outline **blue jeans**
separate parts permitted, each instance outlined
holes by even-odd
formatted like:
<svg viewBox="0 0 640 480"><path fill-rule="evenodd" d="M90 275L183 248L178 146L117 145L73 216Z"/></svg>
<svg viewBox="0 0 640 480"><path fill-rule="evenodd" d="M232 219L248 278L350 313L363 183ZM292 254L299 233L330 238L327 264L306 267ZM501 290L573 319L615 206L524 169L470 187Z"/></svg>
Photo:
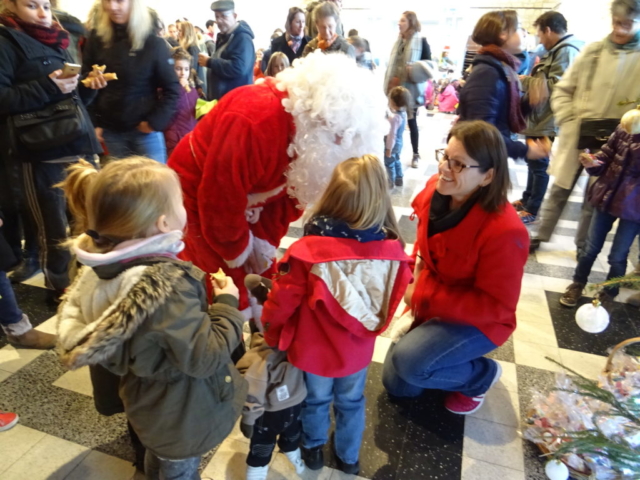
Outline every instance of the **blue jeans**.
<svg viewBox="0 0 640 480"><path fill-rule="evenodd" d="M539 210L548 187L549 177L547 171L549 163L549 158L534 160L527 160L528 172L528 176L526 188L522 196L522 200L525 210L532 215L537 216ZM530 138L537 139L541 137L527 137L528 140Z"/></svg>
<svg viewBox="0 0 640 480"><path fill-rule="evenodd" d="M147 450L145 456L145 471L146 479L151 480L200 480L201 478L198 470L200 465L201 457L192 457L180 460L171 460L159 458Z"/></svg>
<svg viewBox="0 0 640 480"><path fill-rule="evenodd" d="M307 449L319 447L327 443L330 424L330 406L333 401L334 412L336 420L335 435L335 447L337 456L345 463L353 464L358 461L363 432L365 427L365 403L364 390L367 373L367 368L343 378L327 378L305 372L305 379L308 392L307 397L303 405L301 418L303 433L302 446Z"/></svg>
<svg viewBox="0 0 640 480"><path fill-rule="evenodd" d="M395 182L396 178L403 178L403 174L402 165L400 161L400 152L392 151L391 157L384 157L384 161L390 181Z"/></svg>
<svg viewBox="0 0 640 480"><path fill-rule="evenodd" d="M589 230L584 250L579 257L578 264L574 273L574 282L586 284L593 265L605 242L608 234L617 218L605 212L595 209ZM636 237L640 234L640 223L620 219L608 259L610 267L607 279L624 276L626 272L628 255L631 246ZM604 291L613 297L619 294L619 287L608 287Z"/></svg>
<svg viewBox="0 0 640 480"><path fill-rule="evenodd" d="M121 159L131 156L144 156L162 163L167 163L167 157L166 146L162 132L155 132L148 134L143 133L137 130L133 130L124 132L117 132L105 129L103 132L103 137L110 156Z"/></svg>
<svg viewBox="0 0 640 480"><path fill-rule="evenodd" d="M0 271L0 325L5 326L16 324L22 320L23 313L19 307L11 284L4 271Z"/></svg>
<svg viewBox="0 0 640 480"><path fill-rule="evenodd" d="M498 366L496 362L482 356L498 348L476 327L431 320L413 329L390 348L385 359L382 380L384 386L391 395L399 397L414 397L420 395L424 389L433 389L458 392L470 397L486 393L496 375Z"/></svg>

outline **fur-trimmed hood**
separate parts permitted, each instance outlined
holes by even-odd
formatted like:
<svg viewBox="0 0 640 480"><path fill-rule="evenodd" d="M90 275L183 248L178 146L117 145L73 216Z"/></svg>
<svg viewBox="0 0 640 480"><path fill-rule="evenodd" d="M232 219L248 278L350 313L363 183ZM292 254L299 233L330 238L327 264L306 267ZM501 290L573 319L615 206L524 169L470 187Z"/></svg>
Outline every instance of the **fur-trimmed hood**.
<svg viewBox="0 0 640 480"><path fill-rule="evenodd" d="M168 262L163 262L150 266L140 265L129 268L113 279L107 280L100 279L93 269L84 267L59 309L58 320L59 352L62 360L69 368L74 369L87 365L94 365L108 360L122 344L131 338L142 322L162 306L173 291L175 284L179 278L185 275L185 270L176 264Z"/></svg>

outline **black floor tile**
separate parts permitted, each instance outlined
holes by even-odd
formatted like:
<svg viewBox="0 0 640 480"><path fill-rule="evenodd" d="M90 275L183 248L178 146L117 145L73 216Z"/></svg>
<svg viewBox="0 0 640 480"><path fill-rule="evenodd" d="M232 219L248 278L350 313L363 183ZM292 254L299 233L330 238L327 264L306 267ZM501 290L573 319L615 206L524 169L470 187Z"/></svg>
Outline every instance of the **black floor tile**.
<svg viewBox="0 0 640 480"><path fill-rule="evenodd" d="M568 308L559 304L560 293L546 292L550 312L559 347L597 355L608 355L608 349L629 338L640 335L640 315L637 308L622 303L614 302L614 307L611 313L610 324L604 332L598 334L594 334L583 331L576 323L575 314L578 307L591 301L591 298L583 297L576 308Z"/></svg>
<svg viewBox="0 0 640 480"><path fill-rule="evenodd" d="M445 449L433 447L423 447L406 442L401 461L396 478L400 480L447 480L458 479L461 477L462 465L462 455Z"/></svg>
<svg viewBox="0 0 640 480"><path fill-rule="evenodd" d="M48 304L46 298L48 290L43 288L22 284L13 285L17 302L22 311L28 316L32 325L37 326L44 322L56 314L56 307ZM0 348L4 347L8 343L3 331L0 328Z"/></svg>

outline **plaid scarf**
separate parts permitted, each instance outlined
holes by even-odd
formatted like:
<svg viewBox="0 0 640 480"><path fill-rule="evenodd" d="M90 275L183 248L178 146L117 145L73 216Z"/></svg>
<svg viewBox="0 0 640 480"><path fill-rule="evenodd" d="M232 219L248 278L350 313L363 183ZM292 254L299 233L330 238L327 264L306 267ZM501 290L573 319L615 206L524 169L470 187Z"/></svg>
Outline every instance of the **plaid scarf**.
<svg viewBox="0 0 640 480"><path fill-rule="evenodd" d="M69 33L57 22L53 22L51 27L46 27L32 23L26 22L15 15L10 14L0 15L0 23L6 27L11 28L26 34L45 45L55 49L59 49L66 50L70 44Z"/></svg>
<svg viewBox="0 0 640 480"><path fill-rule="evenodd" d="M286 36L287 43L288 45L294 53L297 53L298 49L300 48L303 36L302 35L297 37L291 35L287 33Z"/></svg>
<svg viewBox="0 0 640 480"><path fill-rule="evenodd" d="M477 54L484 54L494 57L502 63L506 74L509 88L509 124L510 130L514 133L518 133L522 131L526 128L527 124L521 109L520 82L517 73L520 62L517 58L496 45L487 45L479 50Z"/></svg>

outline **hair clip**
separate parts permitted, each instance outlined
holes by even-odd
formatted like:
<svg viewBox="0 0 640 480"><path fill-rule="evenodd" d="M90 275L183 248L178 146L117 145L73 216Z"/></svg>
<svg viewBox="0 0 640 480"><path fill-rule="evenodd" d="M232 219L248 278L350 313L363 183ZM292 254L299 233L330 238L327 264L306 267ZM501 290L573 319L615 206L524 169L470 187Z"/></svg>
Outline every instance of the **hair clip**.
<svg viewBox="0 0 640 480"><path fill-rule="evenodd" d="M94 230L86 230L86 232L85 233L96 241L100 239L100 237L99 233Z"/></svg>

